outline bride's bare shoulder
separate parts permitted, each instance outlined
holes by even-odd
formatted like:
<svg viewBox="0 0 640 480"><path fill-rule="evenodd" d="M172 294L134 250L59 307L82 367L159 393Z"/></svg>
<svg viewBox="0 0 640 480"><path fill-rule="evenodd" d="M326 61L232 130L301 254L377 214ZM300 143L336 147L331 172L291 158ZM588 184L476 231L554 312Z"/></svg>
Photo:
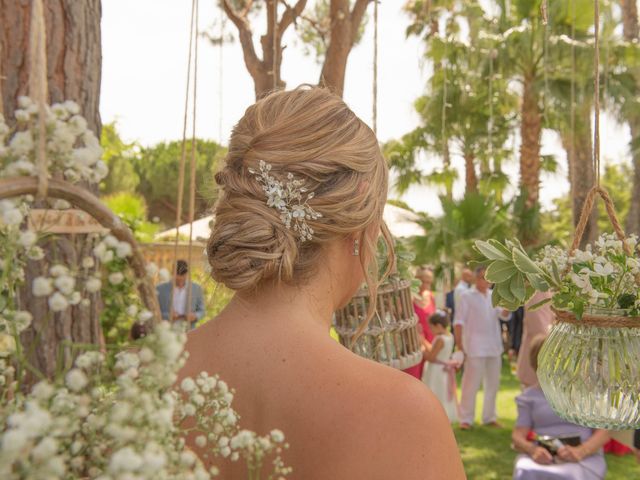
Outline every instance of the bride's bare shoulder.
<svg viewBox="0 0 640 480"><path fill-rule="evenodd" d="M436 479L459 480L465 478L456 442L449 422L439 402L420 381L400 371L365 361L354 367L359 379L351 394L340 399L353 413L348 434L343 437L343 448L352 452L354 458L369 458L365 465L361 462L354 463L354 468L367 469L366 475L354 474L354 478L369 478L413 480Z"/></svg>

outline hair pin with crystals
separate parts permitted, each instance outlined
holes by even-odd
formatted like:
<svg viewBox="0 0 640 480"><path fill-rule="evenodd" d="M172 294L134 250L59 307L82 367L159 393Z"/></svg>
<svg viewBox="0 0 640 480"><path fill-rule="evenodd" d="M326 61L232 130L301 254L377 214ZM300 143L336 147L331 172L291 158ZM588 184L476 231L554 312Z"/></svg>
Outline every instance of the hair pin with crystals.
<svg viewBox="0 0 640 480"><path fill-rule="evenodd" d="M249 172L253 174L267 196L267 205L280 212L280 218L287 228L297 232L302 242L313 239L314 230L307 224L307 220L315 220L323 216L307 203L314 197L314 191L304 196L307 191L304 180L295 179L293 173L288 173L286 183L273 177L270 173L272 166L260 159L259 163L260 171L249 168Z"/></svg>

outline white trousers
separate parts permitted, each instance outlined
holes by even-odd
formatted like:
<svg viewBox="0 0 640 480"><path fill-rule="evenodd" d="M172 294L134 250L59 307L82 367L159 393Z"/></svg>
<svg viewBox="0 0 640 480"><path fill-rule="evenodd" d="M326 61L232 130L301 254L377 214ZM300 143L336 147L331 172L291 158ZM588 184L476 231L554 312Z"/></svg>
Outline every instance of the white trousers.
<svg viewBox="0 0 640 480"><path fill-rule="evenodd" d="M501 355L491 357L466 357L464 364L464 370L462 378L460 409L460 423L474 424L476 397L481 385L483 386L484 394L484 401L482 417L482 422L486 424L497 420L496 407L496 398L499 387L502 359Z"/></svg>

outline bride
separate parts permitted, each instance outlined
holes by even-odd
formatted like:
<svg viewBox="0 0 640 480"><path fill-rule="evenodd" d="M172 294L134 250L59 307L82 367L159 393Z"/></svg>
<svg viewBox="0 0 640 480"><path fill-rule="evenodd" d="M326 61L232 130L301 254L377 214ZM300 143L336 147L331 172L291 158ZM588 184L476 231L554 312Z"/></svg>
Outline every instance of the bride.
<svg viewBox="0 0 640 480"><path fill-rule="evenodd" d="M190 356L180 376L193 376L203 370L218 374L236 389L234 406L242 418L242 426L262 434L276 428L283 430L291 447L282 455L286 464L294 468L291 478L304 480L367 479L394 480L465 479L453 432L439 402L421 382L392 368L358 357L329 337L332 313L346 304L364 281L375 298L378 283L375 250L380 231L389 240L382 222L388 179L387 167L373 132L336 96L321 88L301 88L291 91L274 93L249 107L233 130L224 167L215 177L221 192L215 208L215 224L206 250L214 279L237 292L221 315L189 334L187 348ZM218 460L222 478L234 479L247 477L242 464Z"/></svg>

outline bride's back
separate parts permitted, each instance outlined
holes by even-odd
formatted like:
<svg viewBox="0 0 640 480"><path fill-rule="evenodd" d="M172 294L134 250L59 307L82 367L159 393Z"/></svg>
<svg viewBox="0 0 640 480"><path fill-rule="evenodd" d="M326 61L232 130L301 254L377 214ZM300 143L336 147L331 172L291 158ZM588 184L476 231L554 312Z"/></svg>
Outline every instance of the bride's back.
<svg viewBox="0 0 640 480"><path fill-rule="evenodd" d="M374 134L337 96L318 88L275 93L251 106L234 129L224 167L215 177L221 191L215 209L215 223L207 251L213 279L238 292L228 307L215 319L190 334L187 346L190 357L180 376L192 376L203 370L218 374L236 390L234 406L241 416L241 426L265 434L276 427L284 432L290 447L283 460L294 469L294 479L402 479L445 478L453 480L463 477L451 430L440 407L422 384L394 370L356 356L328 337L332 312L347 303L364 280L373 296L377 287L375 252L387 190L387 168ZM215 460L222 468L223 478L246 478L246 472L238 465ZM453 456L446 465L427 464L427 455Z"/></svg>

